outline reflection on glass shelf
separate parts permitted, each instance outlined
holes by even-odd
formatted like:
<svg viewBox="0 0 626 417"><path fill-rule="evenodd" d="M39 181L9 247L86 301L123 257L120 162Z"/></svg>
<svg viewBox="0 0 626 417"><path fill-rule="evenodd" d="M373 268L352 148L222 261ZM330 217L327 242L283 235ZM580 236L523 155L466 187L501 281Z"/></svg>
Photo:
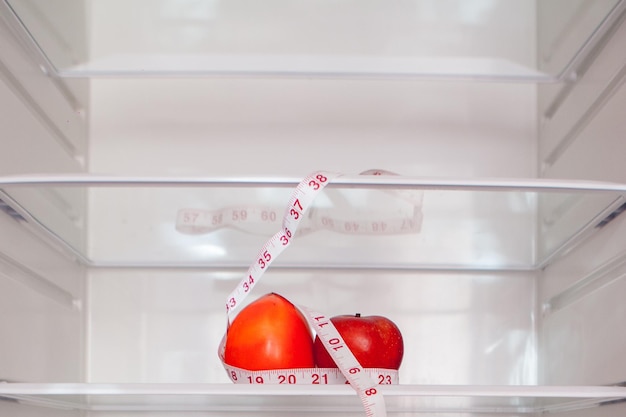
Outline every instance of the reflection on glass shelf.
<svg viewBox="0 0 626 417"><path fill-rule="evenodd" d="M116 75L121 76L161 76L174 75L207 76L252 76L295 77L366 78L407 78L498 79L549 81L554 80L550 75L516 63L509 60L478 57L391 57L312 55L179 55L115 55L59 70L58 75L62 77L92 77Z"/></svg>
<svg viewBox="0 0 626 417"><path fill-rule="evenodd" d="M334 415L363 412L362 406L353 389L349 386L313 385L242 385L182 384L33 384L5 383L0 385L0 397L10 399L16 399L22 403L60 408L96 411L170 411L187 412L200 411L220 413L233 412L277 413L294 412L313 412ZM415 415L427 412L457 413L461 412L504 413L540 413L582 409L626 398L626 387L574 386L444 386L390 385L381 387L389 414Z"/></svg>
<svg viewBox="0 0 626 417"><path fill-rule="evenodd" d="M537 180L533 181L463 180L426 180L402 176L342 176L328 186L313 203L301 225L293 245L274 263L273 268L406 269L505 269L524 270L538 268L600 224L624 203L625 186L618 184ZM299 180L231 179L120 178L81 176L62 178L3 178L3 200L23 216L58 238L86 262L94 266L159 266L225 269L247 267L269 237L280 230L287 203Z"/></svg>
<svg viewBox="0 0 626 417"><path fill-rule="evenodd" d="M542 81L562 78L567 68L588 53L594 39L600 36L623 5L620 0L595 0L538 2L502 0L464 2L435 0L412 0L399 2L347 0L339 6L333 1L323 0L296 2L285 0L270 0L260 3L247 0L162 0L155 4L153 0L66 0L52 3L47 0L5 0L7 15L14 14L14 25L21 28L47 59L51 70L64 77L172 75L225 75L322 76L445 77L511 79Z"/></svg>

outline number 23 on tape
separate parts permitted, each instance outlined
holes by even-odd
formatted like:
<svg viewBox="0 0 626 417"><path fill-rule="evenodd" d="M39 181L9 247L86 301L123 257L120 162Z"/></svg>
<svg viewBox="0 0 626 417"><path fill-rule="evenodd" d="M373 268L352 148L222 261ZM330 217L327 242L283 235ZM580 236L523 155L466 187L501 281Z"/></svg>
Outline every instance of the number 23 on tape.
<svg viewBox="0 0 626 417"><path fill-rule="evenodd" d="M236 384L294 384L317 385L332 385L349 384L349 382L345 377L340 369L336 368L312 368L290 369L259 371L252 371L230 366L225 364L224 366L231 380ZM398 370L371 368L367 368L363 370L371 379L381 385L389 385L398 383Z"/></svg>

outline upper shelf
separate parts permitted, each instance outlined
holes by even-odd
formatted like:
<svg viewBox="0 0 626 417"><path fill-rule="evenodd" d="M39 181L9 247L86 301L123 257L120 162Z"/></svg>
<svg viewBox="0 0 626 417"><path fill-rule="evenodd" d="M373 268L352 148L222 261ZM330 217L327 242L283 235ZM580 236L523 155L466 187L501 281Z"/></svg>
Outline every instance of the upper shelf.
<svg viewBox="0 0 626 417"><path fill-rule="evenodd" d="M315 199L299 227L296 240L273 265L272 269L412 270L420 269L529 270L543 267L562 251L570 247L623 209L626 195L626 184L545 180L504 180L486 179L466 180L414 178L392 175L357 175L336 177ZM97 267L199 267L223 271L240 270L250 265L266 241L279 230L291 196L301 179L279 178L225 178L121 177L79 175L75 176L0 177L0 199L10 206L14 217L26 221L62 244L87 264Z"/></svg>
<svg viewBox="0 0 626 417"><path fill-rule="evenodd" d="M59 77L164 76L240 76L386 78L443 78L545 82L562 80L574 76L577 68L601 41L603 36L625 9L625 0L572 0L544 1L510 0L468 1L414 0L390 2L385 0L313 1L270 0L266 1L164 0L156 3L151 0L66 0L60 3L46 0L1 0L1 14L31 45L48 71Z"/></svg>

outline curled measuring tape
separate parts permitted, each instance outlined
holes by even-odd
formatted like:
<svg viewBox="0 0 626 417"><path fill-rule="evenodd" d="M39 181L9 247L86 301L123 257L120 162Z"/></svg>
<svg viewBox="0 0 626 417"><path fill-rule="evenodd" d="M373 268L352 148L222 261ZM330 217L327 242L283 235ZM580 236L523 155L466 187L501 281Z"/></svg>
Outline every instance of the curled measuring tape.
<svg viewBox="0 0 626 417"><path fill-rule="evenodd" d="M231 380L236 383L261 384L269 383L306 384L338 384L349 383L355 390L360 398L367 416L372 417L386 417L385 403L379 388L381 384L398 384L398 370L378 369L366 369L362 367L328 317L307 307L298 306L339 368L314 368L250 371L230 366L223 361L227 334L223 337L218 353ZM237 310L243 306L243 300L247 297L274 260L290 245L296 235L298 227L305 217L305 213L315 198L329 182L341 174L321 171L310 175L300 182L291 195L283 217L280 230L276 233L263 245L256 258L238 285L229 295L226 300L227 326L232 320Z"/></svg>
<svg viewBox="0 0 626 417"><path fill-rule="evenodd" d="M327 196L333 203L333 208L316 207L308 211L306 216L302 218L295 236L301 236L324 230L342 234L359 235L394 235L420 233L422 221L422 192L411 190L378 190L390 198L382 199L372 195L372 199L380 205L377 210L372 207L372 201L367 202L367 209L365 213L359 213L345 194L348 190L327 190ZM183 208L178 211L176 219L176 231L185 234L204 234L213 232L223 228L233 228L247 233L267 235L281 226L282 220L281 212L283 207L268 205L246 205L227 207L212 210L197 208ZM396 175L388 171L378 170L370 170L361 173L361 175ZM343 211L344 215L337 215Z"/></svg>

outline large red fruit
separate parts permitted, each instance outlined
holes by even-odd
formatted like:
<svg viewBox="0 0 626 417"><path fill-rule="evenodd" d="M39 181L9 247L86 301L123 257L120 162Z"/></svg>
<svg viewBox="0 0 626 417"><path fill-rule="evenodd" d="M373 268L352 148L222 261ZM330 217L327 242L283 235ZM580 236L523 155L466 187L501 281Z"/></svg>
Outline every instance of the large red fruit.
<svg viewBox="0 0 626 417"><path fill-rule="evenodd" d="M250 303L236 316L228 330L227 334L224 355L225 364L249 370L264 370L294 368L307 368L314 367L313 348L313 340L311 332L306 320L295 306L285 298L275 293L269 293Z"/></svg>
<svg viewBox="0 0 626 417"><path fill-rule="evenodd" d="M404 349L403 339L399 328L390 320L381 316L367 316L361 317L360 314L335 316L330 319L362 367L369 368L399 369L403 357ZM317 335L314 342L315 363L319 367L336 368L337 366Z"/></svg>

